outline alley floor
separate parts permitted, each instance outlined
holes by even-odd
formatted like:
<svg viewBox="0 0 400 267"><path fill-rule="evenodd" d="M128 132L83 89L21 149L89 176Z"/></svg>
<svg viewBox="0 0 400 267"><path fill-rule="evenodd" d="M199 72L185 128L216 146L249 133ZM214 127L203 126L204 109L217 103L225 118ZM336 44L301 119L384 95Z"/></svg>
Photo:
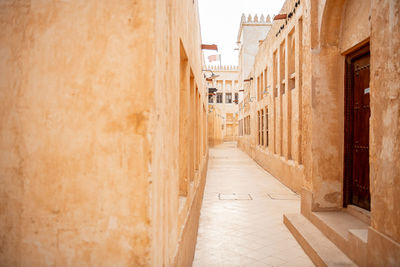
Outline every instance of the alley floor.
<svg viewBox="0 0 400 267"><path fill-rule="evenodd" d="M193 265L195 267L234 266L314 266L311 261L290 233L283 223L283 213L298 213L300 208L300 197L294 193L261 167L243 152L236 148L236 143L225 143L209 150L209 165L203 203L201 212L196 249Z"/></svg>

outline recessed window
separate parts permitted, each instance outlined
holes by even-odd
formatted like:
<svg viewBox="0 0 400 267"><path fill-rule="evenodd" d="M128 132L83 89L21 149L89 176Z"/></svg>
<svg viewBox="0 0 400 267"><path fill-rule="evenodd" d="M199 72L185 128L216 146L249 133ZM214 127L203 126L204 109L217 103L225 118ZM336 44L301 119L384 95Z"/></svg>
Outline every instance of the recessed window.
<svg viewBox="0 0 400 267"><path fill-rule="evenodd" d="M225 103L232 103L232 93L226 93L225 96Z"/></svg>
<svg viewBox="0 0 400 267"><path fill-rule="evenodd" d="M222 103L222 93L217 93L217 103Z"/></svg>
<svg viewBox="0 0 400 267"><path fill-rule="evenodd" d="M267 148L269 145L269 126L268 122L269 118L268 113L268 108L266 105L265 110L265 131L266 137L265 144Z"/></svg>

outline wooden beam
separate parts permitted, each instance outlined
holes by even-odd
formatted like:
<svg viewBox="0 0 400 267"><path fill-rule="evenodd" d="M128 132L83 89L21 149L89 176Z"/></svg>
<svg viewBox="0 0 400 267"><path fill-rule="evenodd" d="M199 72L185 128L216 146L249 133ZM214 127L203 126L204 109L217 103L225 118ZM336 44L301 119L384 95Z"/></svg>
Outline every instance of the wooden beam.
<svg viewBox="0 0 400 267"><path fill-rule="evenodd" d="M275 16L274 19L274 20L278 20L285 19L287 18L287 14L279 14Z"/></svg>
<svg viewBox="0 0 400 267"><path fill-rule="evenodd" d="M214 50L218 51L218 48L216 44L210 44L212 45L208 44L202 44L201 47L202 50Z"/></svg>

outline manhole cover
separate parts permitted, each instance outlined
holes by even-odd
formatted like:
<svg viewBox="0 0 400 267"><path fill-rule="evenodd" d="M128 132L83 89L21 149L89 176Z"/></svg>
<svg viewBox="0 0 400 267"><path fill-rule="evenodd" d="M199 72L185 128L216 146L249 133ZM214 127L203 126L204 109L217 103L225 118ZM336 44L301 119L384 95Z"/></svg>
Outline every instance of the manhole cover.
<svg viewBox="0 0 400 267"><path fill-rule="evenodd" d="M238 194L234 193L230 194L224 194L220 193L218 194L219 200L252 200L252 198L250 194Z"/></svg>
<svg viewBox="0 0 400 267"><path fill-rule="evenodd" d="M276 200L298 200L300 199L298 195L292 194L267 194L271 199Z"/></svg>

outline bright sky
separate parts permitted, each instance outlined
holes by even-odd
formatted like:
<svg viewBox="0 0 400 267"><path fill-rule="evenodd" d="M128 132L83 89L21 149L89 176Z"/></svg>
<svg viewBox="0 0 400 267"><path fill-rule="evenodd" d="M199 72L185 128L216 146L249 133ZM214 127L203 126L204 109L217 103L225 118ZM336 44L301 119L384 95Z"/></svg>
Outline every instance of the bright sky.
<svg viewBox="0 0 400 267"><path fill-rule="evenodd" d="M272 20L273 14L278 14L285 0L198 0L200 16L202 43L207 44L217 44L219 49L218 54L221 54L221 59L222 65L238 65L238 51L235 51L238 32L242 13L246 14L246 20L249 12L253 18L256 13L260 17L263 13L265 17L269 14ZM204 50L205 62L208 65L219 65L219 62L208 63L208 55L216 54L216 51L208 50Z"/></svg>

